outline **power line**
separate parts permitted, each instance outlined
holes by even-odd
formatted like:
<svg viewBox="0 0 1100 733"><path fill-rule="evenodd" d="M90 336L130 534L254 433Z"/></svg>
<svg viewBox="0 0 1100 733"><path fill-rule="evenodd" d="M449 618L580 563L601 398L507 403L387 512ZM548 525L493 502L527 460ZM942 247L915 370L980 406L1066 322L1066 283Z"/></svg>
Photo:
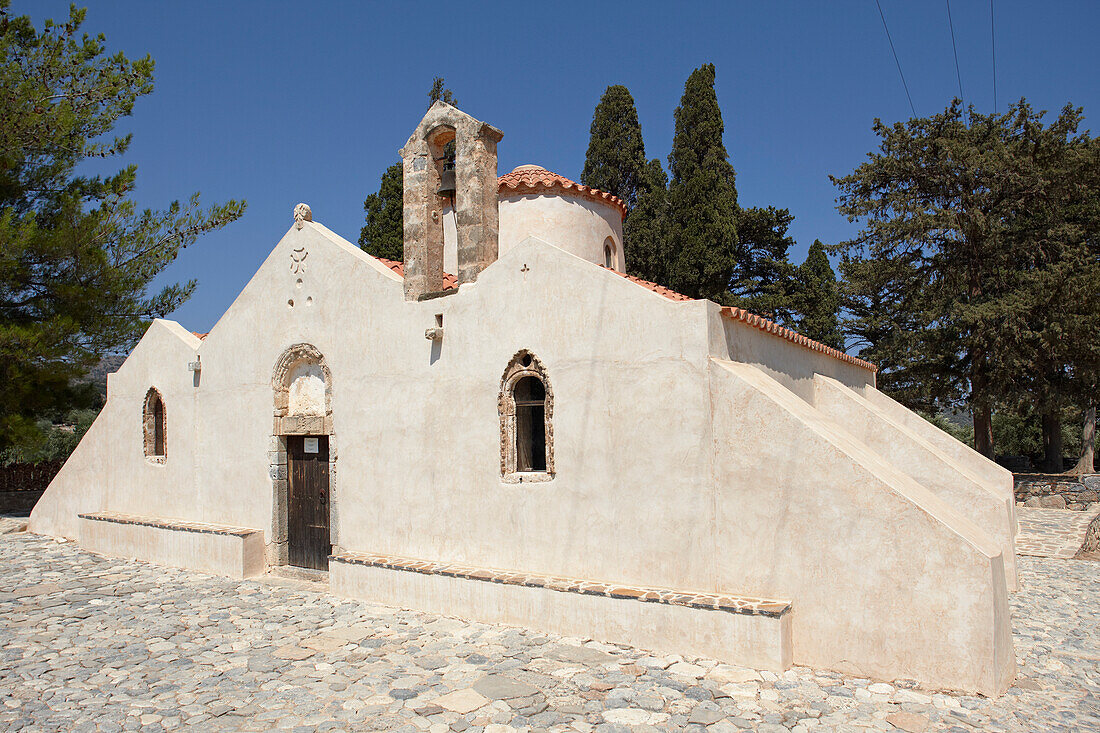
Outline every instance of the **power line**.
<svg viewBox="0 0 1100 733"><path fill-rule="evenodd" d="M994 112L998 111L997 110L996 65L995 40L994 12L993 11L993 0L990 0L991 39L992 53L993 88Z"/></svg>
<svg viewBox="0 0 1100 733"><path fill-rule="evenodd" d="M875 0L889 43L892 52L899 72L903 86L912 110L913 116L916 117L917 115L898 57L882 10L880 0Z"/></svg>
<svg viewBox="0 0 1100 733"><path fill-rule="evenodd" d="M965 111L965 99L962 86L961 77L961 73L958 60L957 49L950 7L950 0L946 0L947 11L955 62L959 91L960 99L963 103Z"/></svg>

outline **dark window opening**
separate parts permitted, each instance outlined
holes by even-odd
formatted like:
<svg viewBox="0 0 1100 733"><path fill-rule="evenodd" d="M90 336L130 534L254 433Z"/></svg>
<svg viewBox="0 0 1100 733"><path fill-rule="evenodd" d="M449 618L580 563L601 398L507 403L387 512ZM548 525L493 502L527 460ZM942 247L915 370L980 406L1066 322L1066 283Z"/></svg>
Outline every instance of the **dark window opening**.
<svg viewBox="0 0 1100 733"><path fill-rule="evenodd" d="M613 264L614 264L612 248L608 245L605 245L604 253L605 255L605 266L610 269L613 269Z"/></svg>
<svg viewBox="0 0 1100 733"><path fill-rule="evenodd" d="M154 397L152 406L153 418L153 455L158 456L165 456L165 431L164 406L162 401L158 397Z"/></svg>
<svg viewBox="0 0 1100 733"><path fill-rule="evenodd" d="M537 377L529 376L516 381L513 391L516 413L516 428L515 432L516 450L516 470L522 472L546 472L545 387Z"/></svg>

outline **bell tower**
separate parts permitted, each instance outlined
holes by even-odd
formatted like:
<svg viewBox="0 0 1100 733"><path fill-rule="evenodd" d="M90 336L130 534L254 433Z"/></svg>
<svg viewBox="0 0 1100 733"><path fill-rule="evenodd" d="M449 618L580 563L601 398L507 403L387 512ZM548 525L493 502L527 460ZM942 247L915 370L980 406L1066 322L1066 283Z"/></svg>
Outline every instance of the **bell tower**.
<svg viewBox="0 0 1100 733"><path fill-rule="evenodd" d="M456 218L458 285L475 281L482 270L498 258L497 143L503 138L501 131L466 114L442 101L437 101L429 110L400 152L403 163L403 235L405 300L415 300L426 294L441 291L443 286L443 214L446 205L453 204ZM453 172L443 149L454 142Z"/></svg>

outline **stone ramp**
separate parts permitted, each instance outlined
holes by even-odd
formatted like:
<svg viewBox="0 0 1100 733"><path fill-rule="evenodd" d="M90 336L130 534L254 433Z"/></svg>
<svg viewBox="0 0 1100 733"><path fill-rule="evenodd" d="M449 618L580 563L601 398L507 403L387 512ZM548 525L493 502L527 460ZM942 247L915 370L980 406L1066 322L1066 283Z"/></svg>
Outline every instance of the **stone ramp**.
<svg viewBox="0 0 1100 733"><path fill-rule="evenodd" d="M1073 559L1081 549L1091 523L1100 513L1100 506L1084 511L1022 507L1017 508L1019 528L1016 539L1017 555L1066 559Z"/></svg>

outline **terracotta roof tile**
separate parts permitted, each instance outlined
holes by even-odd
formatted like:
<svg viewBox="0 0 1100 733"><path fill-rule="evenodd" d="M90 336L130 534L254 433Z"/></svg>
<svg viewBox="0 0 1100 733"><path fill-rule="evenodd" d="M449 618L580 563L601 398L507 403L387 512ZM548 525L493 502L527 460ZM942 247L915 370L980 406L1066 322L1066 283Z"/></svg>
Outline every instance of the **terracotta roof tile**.
<svg viewBox="0 0 1100 733"><path fill-rule="evenodd" d="M758 329L778 336L801 346L873 372L878 372L875 365L834 348L813 340L786 327L737 307L725 306L722 310L722 314L732 319L745 323Z"/></svg>
<svg viewBox="0 0 1100 733"><path fill-rule="evenodd" d="M379 257L375 259L387 266L395 273L404 278L404 267L403 262L391 260ZM458 287L456 276L450 273L443 272L443 290L447 290L454 289Z"/></svg>
<svg viewBox="0 0 1100 733"><path fill-rule="evenodd" d="M615 206L625 218L627 211L626 204L619 198L609 193L577 183L567 178L536 165L529 164L519 166L498 179L498 194L521 194L545 191L568 193Z"/></svg>
<svg viewBox="0 0 1100 733"><path fill-rule="evenodd" d="M600 265L604 268L626 279L663 296L671 300L678 301L689 301L694 299L688 296L678 293L658 284L635 277Z"/></svg>
<svg viewBox="0 0 1100 733"><path fill-rule="evenodd" d="M201 333L192 331L191 333L195 336L200 339L205 339L208 335L209 332Z"/></svg>

